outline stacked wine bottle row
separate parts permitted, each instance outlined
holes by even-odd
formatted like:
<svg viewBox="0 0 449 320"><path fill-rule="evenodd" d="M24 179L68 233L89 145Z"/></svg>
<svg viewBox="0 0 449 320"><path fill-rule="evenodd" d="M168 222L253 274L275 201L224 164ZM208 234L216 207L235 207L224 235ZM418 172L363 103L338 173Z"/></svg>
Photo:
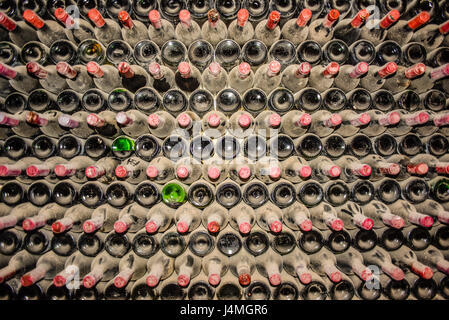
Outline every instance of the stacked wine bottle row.
<svg viewBox="0 0 449 320"><path fill-rule="evenodd" d="M274 299L303 300L449 299L449 103L449 22L447 1L379 1L377 8L368 1L274 1L84 1L6 1L0 10L0 289L0 299Z"/></svg>

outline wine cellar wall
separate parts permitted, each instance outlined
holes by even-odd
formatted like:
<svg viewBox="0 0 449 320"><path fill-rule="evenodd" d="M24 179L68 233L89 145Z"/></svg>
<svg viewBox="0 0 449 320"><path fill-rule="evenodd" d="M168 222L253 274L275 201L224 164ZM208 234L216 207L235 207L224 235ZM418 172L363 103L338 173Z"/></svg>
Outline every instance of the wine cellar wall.
<svg viewBox="0 0 449 320"><path fill-rule="evenodd" d="M445 0L57 0L0 0L0 300L200 300L442 300L449 299L449 3Z"/></svg>

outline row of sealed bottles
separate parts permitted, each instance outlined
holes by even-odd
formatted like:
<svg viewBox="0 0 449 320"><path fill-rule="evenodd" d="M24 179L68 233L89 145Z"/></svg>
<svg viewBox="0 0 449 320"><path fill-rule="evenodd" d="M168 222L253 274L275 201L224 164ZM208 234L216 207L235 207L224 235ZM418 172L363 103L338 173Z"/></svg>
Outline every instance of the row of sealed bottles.
<svg viewBox="0 0 449 320"><path fill-rule="evenodd" d="M209 59L199 68L191 62L181 60L174 65L174 70L153 60L143 66L125 61L117 61L117 65L101 64L93 60L80 64L71 64L63 60L44 66L35 61L29 61L24 65L11 66L0 63L1 84L4 91L3 95L16 91L26 94L42 88L48 91L47 95L54 99L62 91L70 89L79 97L91 88L95 87L106 93L122 88L126 89L132 100L138 90L148 86L153 87L161 94L177 88L181 90L187 98L197 89L206 89L209 93L220 95L223 89L230 87L238 98L252 88L260 89L265 95L269 95L279 87L284 85L283 91L292 95L310 87L323 94L331 89L345 95L356 89L364 89L372 93L382 89L398 94L409 90L421 95L433 88L447 91L448 85L447 77L449 73L448 63L433 68L420 61L409 66L399 65L393 61L370 65L364 61L351 64L338 63L331 58L331 62L314 65L308 62L297 62L295 53L293 59L279 62L274 56L256 68L247 62L236 63L227 71L219 62ZM3 48L6 54L10 50ZM279 48L280 51L287 48Z"/></svg>
<svg viewBox="0 0 449 320"><path fill-rule="evenodd" d="M94 258L75 252L67 256L60 256L50 251L38 257L26 251L21 251L12 256L0 272L0 283L3 299L13 299L16 294L23 299L38 299L48 295L53 299L91 299L100 297L91 294L98 289L108 299L184 299L188 290L190 299L213 299L215 295L217 299L241 299L245 290L245 298L249 300L269 299L292 300L322 300L328 298L338 300L362 299L369 300L383 299L402 300L412 295L414 299L431 300L438 294L440 299L447 299L447 286L448 262L446 253L431 246L422 251L414 251L404 247L388 252L378 246L362 253L351 247L345 252L335 254L324 248L314 254L306 254L296 247L282 255L270 249L255 257L242 250L230 257L214 248L204 257L187 251L174 258L158 252L146 259L131 251L120 257L113 256L104 250Z"/></svg>
<svg viewBox="0 0 449 320"><path fill-rule="evenodd" d="M249 204L243 203L227 208L218 201L201 210L192 203L185 203L176 209L160 202L149 209L138 203L132 203L122 208L117 208L107 203L94 208L76 204L68 209L56 203L50 203L39 207L29 202L18 204L12 209L6 205L2 205L2 215L0 219L2 254L10 255L23 248L34 254L39 254L51 249L61 255L66 255L77 248L86 255L94 255L105 246L107 251L115 255L126 252L132 247L135 252L149 252L159 247L159 242L169 244L169 239L174 237L177 243L176 252L182 252L187 244L183 239L185 235L193 241L205 241L212 246L214 237L218 237L218 243L241 246L239 234L244 238L249 237L255 240L247 240L268 244L266 240L260 239L259 234L268 239L267 232L276 237L271 244L280 252L296 245L296 237L297 243L305 252L313 253L326 244L333 252L344 252L352 244L361 251L366 251L378 244L389 250L395 250L405 244L415 250L424 250L432 243L440 249L449 249L447 241L449 216L447 206L430 199L415 204L399 199L392 203L386 204L377 200L361 205L350 201L338 206L324 202L309 208L298 202L282 209L271 203L266 203L257 208L252 208ZM150 246L145 250L146 243Z"/></svg>

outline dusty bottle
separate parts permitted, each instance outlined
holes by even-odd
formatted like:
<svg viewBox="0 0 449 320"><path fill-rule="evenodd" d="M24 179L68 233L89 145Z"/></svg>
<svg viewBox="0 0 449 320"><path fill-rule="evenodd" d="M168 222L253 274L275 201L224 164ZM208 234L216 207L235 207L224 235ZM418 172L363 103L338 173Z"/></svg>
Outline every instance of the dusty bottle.
<svg viewBox="0 0 449 320"><path fill-rule="evenodd" d="M309 32L309 28L307 25L310 20L311 20L312 16L312 12L309 8L304 8L299 14L297 19L290 19L283 25L282 30L282 34L283 38L288 40L292 42L296 47L301 43L306 40Z"/></svg>
<svg viewBox="0 0 449 320"><path fill-rule="evenodd" d="M201 269L201 259L193 255L188 252L186 252L180 256L176 258L175 263L175 271L178 276L177 280L178 284L182 287L187 287L192 279L200 273Z"/></svg>
<svg viewBox="0 0 449 320"><path fill-rule="evenodd" d="M141 21L132 19L128 12L122 10L118 15L118 19L121 23L123 27L121 29L121 33L122 37L131 47L135 47L138 42L144 39L148 39L148 32L146 27Z"/></svg>
<svg viewBox="0 0 449 320"><path fill-rule="evenodd" d="M56 275L53 279L53 284L57 287L62 287L72 282L72 280L74 285L80 280L74 278L79 277L83 278L89 272L93 257L88 257L81 254L81 252L77 251L67 258L64 265L64 269Z"/></svg>
<svg viewBox="0 0 449 320"><path fill-rule="evenodd" d="M115 222L119 216L120 210L109 205L110 204L105 204L98 207L93 211L90 219L86 220L83 224L83 231L86 233L92 233L98 230L105 232L110 232L113 228Z"/></svg>
<svg viewBox="0 0 449 320"><path fill-rule="evenodd" d="M281 162L282 170L282 177L294 183L298 183L310 177L312 173L312 168L309 166L307 161L299 157L291 157Z"/></svg>
<svg viewBox="0 0 449 320"><path fill-rule="evenodd" d="M334 231L340 231L343 229L344 225L343 221L339 218L338 218L336 210L333 207L326 203L321 203L317 206L309 209L311 219L314 226L319 229L324 231L330 229Z"/></svg>
<svg viewBox="0 0 449 320"><path fill-rule="evenodd" d="M343 40L346 44L350 45L358 39L361 33L361 29L366 21L370 15L368 9L363 9L358 12L354 18L347 18L342 20L335 25L333 37L337 39Z"/></svg>
<svg viewBox="0 0 449 320"><path fill-rule="evenodd" d="M273 60L268 64L266 64L257 69L254 78L254 87L262 89L267 95L277 87L280 85L281 81L281 73L280 75L281 66L278 61Z"/></svg>
<svg viewBox="0 0 449 320"><path fill-rule="evenodd" d="M355 274L363 280L368 282L373 276L371 269L365 266L363 257L360 252L353 248L349 248L346 252L336 255L337 265L344 273L349 274Z"/></svg>
<svg viewBox="0 0 449 320"><path fill-rule="evenodd" d="M153 287L157 286L160 281L165 279L169 277L173 273L175 268L174 263L175 260L165 255L161 252L159 252L153 256L149 258L147 265L147 269L148 271L146 275L145 274L146 279L146 283L149 287Z"/></svg>
<svg viewBox="0 0 449 320"><path fill-rule="evenodd" d="M175 75L171 69L165 66L161 65L156 62L152 62L148 67L149 74L153 79L153 86L158 92L163 93L174 87L175 87Z"/></svg>
<svg viewBox="0 0 449 320"><path fill-rule="evenodd" d="M344 156L338 159L334 162L342 169L342 173L340 176L341 179L348 182L351 182L359 178L370 177L372 168L367 164L363 163L356 158L352 156Z"/></svg>
<svg viewBox="0 0 449 320"><path fill-rule="evenodd" d="M247 9L242 8L238 11L236 20L232 21L228 28L228 32L229 38L235 40L241 47L249 40L253 39L254 35L254 28L252 23L248 23L249 13Z"/></svg>
<svg viewBox="0 0 449 320"><path fill-rule="evenodd" d="M173 25L167 20L161 18L160 13L156 10L151 10L148 15L151 23L148 28L148 34L150 39L155 42L158 46L162 46L166 42L171 39L174 38L175 32Z"/></svg>
<svg viewBox="0 0 449 320"><path fill-rule="evenodd" d="M421 277L425 279L429 279L433 277L433 272L431 268L418 261L416 254L410 249L406 247L402 246L402 247L394 251L389 252L392 258L392 262L397 265L403 268L410 268L411 271L415 273Z"/></svg>
<svg viewBox="0 0 449 320"><path fill-rule="evenodd" d="M4 64L0 62L0 74L9 81L9 85L16 90L24 93L28 93L40 87L39 80L35 78L28 74L26 66L21 66L11 67Z"/></svg>
<svg viewBox="0 0 449 320"><path fill-rule="evenodd" d="M165 183L174 178L174 165L172 161L164 157L157 157L152 160L149 164L146 170L146 174L149 179L161 184Z"/></svg>
<svg viewBox="0 0 449 320"><path fill-rule="evenodd" d="M200 71L194 66L187 62L182 62L178 65L178 69L175 75L175 81L177 86L182 90L188 93L190 93L194 91L200 87L202 83L202 79Z"/></svg>
<svg viewBox="0 0 449 320"><path fill-rule="evenodd" d="M25 21L15 21L2 12L0 16L0 25L9 32L9 39L15 44L21 48L25 43L32 41L39 41L35 31L31 27L27 25Z"/></svg>
<svg viewBox="0 0 449 320"><path fill-rule="evenodd" d="M284 223L288 227L293 230L300 230L306 232L312 230L312 226L313 224L311 219L309 210L302 203L296 202L291 206L283 209L283 215L282 219Z"/></svg>
<svg viewBox="0 0 449 320"><path fill-rule="evenodd" d="M242 250L231 257L229 261L229 269L231 273L239 279L239 283L243 286L248 286L251 282L251 277L254 272L256 268L256 262L254 256L251 255Z"/></svg>
<svg viewBox="0 0 449 320"><path fill-rule="evenodd" d="M332 39L334 26L333 25L338 19L341 13L337 10L333 9L329 11L326 17L319 19L314 20L309 26L309 31L307 39L315 41L321 45L323 45Z"/></svg>
<svg viewBox="0 0 449 320"><path fill-rule="evenodd" d="M201 31L202 37L204 39L210 43L215 46L221 41L227 38L228 34L227 28L224 22L220 18L220 13L215 9L209 10L207 15L208 21L203 23Z"/></svg>
<svg viewBox="0 0 449 320"><path fill-rule="evenodd" d="M167 230L170 226L173 219L175 215L175 209L166 206L165 204L159 203L151 208L148 212L146 218L145 228L148 233L152 234L158 232L163 232Z"/></svg>
<svg viewBox="0 0 449 320"><path fill-rule="evenodd" d="M232 227L240 232L240 233L245 235L250 233L251 230L254 225L256 220L254 211L251 207L243 203L241 203L229 210L229 222Z"/></svg>
<svg viewBox="0 0 449 320"><path fill-rule="evenodd" d="M94 86L94 82L87 72L87 68L83 65L76 65L72 66L66 62L60 62L56 63L56 71L61 75L66 78L67 85L72 89L80 93L83 93Z"/></svg>
<svg viewBox="0 0 449 320"><path fill-rule="evenodd" d="M282 281L281 276L281 272L283 268L283 264L282 257L274 251L269 249L268 251L261 255L256 257L256 266L259 273L263 276L269 279L270 284L274 286L279 285Z"/></svg>
<svg viewBox="0 0 449 320"><path fill-rule="evenodd" d="M203 259L202 264L202 268L203 272L207 275L208 281L212 286L216 286L221 283L222 278L228 270L229 266L229 258L217 250L214 250Z"/></svg>
<svg viewBox="0 0 449 320"><path fill-rule="evenodd" d="M277 207L272 204L268 203L255 210L258 219L257 221L260 227L268 231L271 231L277 233L282 231L282 211Z"/></svg>
<svg viewBox="0 0 449 320"><path fill-rule="evenodd" d="M262 21L258 23L255 29L255 33L254 34L255 38L263 42L268 48L275 42L280 39L281 34L281 30L278 25L281 17L280 13L277 11L273 11L269 14L268 19Z"/></svg>
<svg viewBox="0 0 449 320"><path fill-rule="evenodd" d="M333 282L336 283L340 282L342 279L342 275L336 266L337 263L335 255L328 250L323 248L319 252L309 256L310 260L310 266L312 270L321 275L326 276Z"/></svg>
<svg viewBox="0 0 449 320"><path fill-rule="evenodd" d="M292 91L292 93L297 93L308 85L309 76L312 66L307 62L303 62L298 65L296 64L290 65L282 72L281 81L282 85L286 88Z"/></svg>
<svg viewBox="0 0 449 320"><path fill-rule="evenodd" d="M66 231L70 230L74 232L81 232L84 221L88 220L92 215L93 209L88 208L80 204L78 204L68 209L65 213L64 217L56 221L52 225L52 230L54 234L62 233Z"/></svg>
<svg viewBox="0 0 449 320"><path fill-rule="evenodd" d="M191 16L188 10L183 9L179 13L179 17L180 23L176 26L175 31L176 38L183 43L187 47L193 42L201 38L201 29L195 20L191 20Z"/></svg>
<svg viewBox="0 0 449 320"><path fill-rule="evenodd" d="M375 248L367 252L362 252L362 255L366 264L371 264L379 266L381 270L393 279L397 281L401 281L404 277L404 273L402 269L392 263L390 253L377 246Z"/></svg>
<svg viewBox="0 0 449 320"><path fill-rule="evenodd" d="M122 87L122 83L120 75L118 69L111 65L104 65L100 66L97 62L91 61L86 64L87 71L92 77L96 87L105 92L109 92L116 88Z"/></svg>
<svg viewBox="0 0 449 320"><path fill-rule="evenodd" d="M251 69L249 64L243 61L241 64L235 67L229 72L229 76L228 80L229 82L229 86L237 91L242 94L252 87L254 82L254 73Z"/></svg>
<svg viewBox="0 0 449 320"><path fill-rule="evenodd" d="M334 85L339 88L346 92L348 92L354 89L358 86L360 82L360 78L367 74L369 70L369 65L365 62L361 62L354 66L350 65L343 65L340 70L334 81Z"/></svg>
<svg viewBox="0 0 449 320"><path fill-rule="evenodd" d="M335 78L339 72L340 68L339 64L335 62L330 62L327 66L323 66L319 65L312 68L310 73L309 80L309 86L317 89L320 93L330 88L334 83Z"/></svg>
<svg viewBox="0 0 449 320"><path fill-rule="evenodd" d="M85 40L95 38L95 34L94 29L86 20L82 19L77 19L76 21L68 14L64 8L57 8L54 13L55 18L61 22L69 31L68 38L75 43L79 43Z"/></svg>
<svg viewBox="0 0 449 320"><path fill-rule="evenodd" d="M147 119L146 115L141 112L137 110L129 110L124 112L118 112L116 115L116 121L125 135L135 138L137 138L142 135L149 133L149 130L147 124Z"/></svg>
<svg viewBox="0 0 449 320"><path fill-rule="evenodd" d="M176 120L172 115L165 111L158 111L149 115L147 120L151 134L157 136L155 137L164 138L168 136L172 133L176 126Z"/></svg>
<svg viewBox="0 0 449 320"><path fill-rule="evenodd" d="M116 159L109 157L105 157L107 158L102 158L95 164L91 166L87 167L85 173L87 178L96 180L100 182L109 183L115 180L115 168L121 163Z"/></svg>
<svg viewBox="0 0 449 320"><path fill-rule="evenodd" d="M95 8L89 9L88 16L89 18L95 26L94 32L97 39L106 45L115 40L122 38L121 33L121 29L118 23L111 19L103 18L102 14Z"/></svg>

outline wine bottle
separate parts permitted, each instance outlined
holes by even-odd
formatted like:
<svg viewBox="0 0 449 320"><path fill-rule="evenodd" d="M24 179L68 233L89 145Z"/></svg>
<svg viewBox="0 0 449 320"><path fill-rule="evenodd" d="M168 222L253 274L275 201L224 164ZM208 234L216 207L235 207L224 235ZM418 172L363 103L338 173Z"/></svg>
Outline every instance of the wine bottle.
<svg viewBox="0 0 449 320"><path fill-rule="evenodd" d="M267 19L260 22L256 25L254 35L255 38L261 41L269 48L275 42L280 39L281 34L281 30L279 26L278 26L281 16L278 11L271 11Z"/></svg>
<svg viewBox="0 0 449 320"><path fill-rule="evenodd" d="M90 179L94 179L100 182L109 183L115 180L114 170L120 163L119 161L113 158L109 157L99 159L94 165L86 167L85 173L86 177Z"/></svg>
<svg viewBox="0 0 449 320"><path fill-rule="evenodd" d="M202 25L201 32L201 38L204 39L210 43L215 47L218 43L228 37L228 31L226 25L220 18L219 12L215 9L210 9L207 14L208 21Z"/></svg>
<svg viewBox="0 0 449 320"><path fill-rule="evenodd" d="M401 281L404 277L404 273L402 269L392 263L392 259L389 253L380 247L376 246L375 248L367 252L361 252L364 259L365 263L380 266L381 270L394 280Z"/></svg>
<svg viewBox="0 0 449 320"><path fill-rule="evenodd" d="M122 87L122 80L119 75L119 71L114 67L110 65L104 65L100 66L97 62L91 61L86 64L87 71L92 77L96 87L101 90L105 92L110 92L116 88Z"/></svg>
<svg viewBox="0 0 449 320"><path fill-rule="evenodd" d="M130 252L121 258L119 264L119 272L113 279L114 286L117 288L125 288L130 281L134 281L142 277L146 272L147 260L139 256L132 252Z"/></svg>
<svg viewBox="0 0 449 320"><path fill-rule="evenodd" d="M335 78L339 72L340 68L339 64L335 62L330 62L327 66L323 66L319 65L312 68L310 72L309 81L309 86L314 88L321 92L322 92L330 88L334 83Z"/></svg>
<svg viewBox="0 0 449 320"><path fill-rule="evenodd" d="M95 26L94 31L96 39L97 39L107 46L110 42L114 40L121 39L122 37L121 33L121 29L118 23L112 19L104 18L100 12L95 8L91 8L88 13L88 17Z"/></svg>
<svg viewBox="0 0 449 320"><path fill-rule="evenodd" d="M159 11L155 10L151 10L148 14L149 19L151 23L148 28L148 34L150 39L156 43L160 47L166 42L171 39L174 38L175 32L173 25L167 20L161 18Z"/></svg>
<svg viewBox="0 0 449 320"><path fill-rule="evenodd" d="M124 11L120 11L118 15L118 19L123 27L121 29L121 33L122 37L131 47L135 47L136 44L140 41L148 38L148 31L146 26L141 21L137 20L133 20L128 12Z"/></svg>
<svg viewBox="0 0 449 320"><path fill-rule="evenodd" d="M256 267L259 273L263 276L269 279L269 281L272 286L276 286L280 285L282 281L281 277L281 273L283 268L283 262L281 256L275 252L269 249L268 251L263 254L256 257Z"/></svg>
<svg viewBox="0 0 449 320"><path fill-rule="evenodd" d="M175 31L175 38L180 41L187 47L193 42L201 38L201 29L197 22L193 20L191 20L191 16L188 10L182 9L184 10L179 11L179 17L180 23L176 26Z"/></svg>
<svg viewBox="0 0 449 320"><path fill-rule="evenodd" d="M327 276L333 283L337 283L342 281L342 276L341 272L337 269L336 264L337 263L336 258L331 252L326 249L323 249L316 253L309 256L310 260L310 265L311 269L320 275Z"/></svg>
<svg viewBox="0 0 449 320"><path fill-rule="evenodd" d="M237 111L232 114L229 119L229 125L228 129L229 133L238 138L247 138L253 133L255 125L255 120L249 112L243 111Z"/></svg>
<svg viewBox="0 0 449 320"><path fill-rule="evenodd" d="M255 211L251 207L244 203L241 203L234 207L229 210L229 223L234 229L239 231L241 234L245 235L249 234L256 221L255 218Z"/></svg>
<svg viewBox="0 0 449 320"><path fill-rule="evenodd" d="M313 224L311 219L309 210L305 206L298 202L295 202L293 205L283 209L283 215L282 220L286 226L293 230L300 230L304 232L307 232L313 229L312 228Z"/></svg>
<svg viewBox="0 0 449 320"><path fill-rule="evenodd" d="M399 164L395 163L390 163L384 160L384 158L378 155L369 155L361 159L361 162L366 164L370 166L372 170L371 171L370 181L376 181L382 179L385 175L390 176L396 177L400 172L401 168Z"/></svg>
<svg viewBox="0 0 449 320"><path fill-rule="evenodd" d="M156 62L152 62L152 63L148 65L148 70L150 74L153 79L153 86L159 93L163 93L174 87L175 87L175 75L171 69L165 66L161 65Z"/></svg>
<svg viewBox="0 0 449 320"><path fill-rule="evenodd" d="M278 233L282 231L282 211L276 206L270 203L267 203L260 207L255 210L257 217L257 222L260 227L267 231L271 231L275 233Z"/></svg>
<svg viewBox="0 0 449 320"><path fill-rule="evenodd" d="M236 20L232 21L228 28L228 34L229 38L235 41L241 46L254 37L254 28L252 24L247 22L250 16L249 11L245 8L243 8L238 11Z"/></svg>
<svg viewBox="0 0 449 320"><path fill-rule="evenodd" d="M52 229L53 233L58 234L68 231L77 232L81 232L83 223L87 220L92 216L93 209L88 208L80 204L78 204L66 210L63 218L59 219L52 224Z"/></svg>
<svg viewBox="0 0 449 320"><path fill-rule="evenodd" d="M66 114L60 114L58 118L58 123L62 128L66 128L74 135L81 138L85 139L94 134L95 131L91 128L89 126L86 120L88 116L88 113L84 111L79 111L70 115ZM60 144L61 148L64 144Z"/></svg>
<svg viewBox="0 0 449 320"><path fill-rule="evenodd" d="M175 215L175 209L167 207L165 204L159 203L151 208L148 212L146 216L146 220L145 227L146 231L151 234L158 232L163 232L167 230L171 225L173 219Z"/></svg>
<svg viewBox="0 0 449 320"><path fill-rule="evenodd" d="M160 281L168 278L173 273L175 268L174 263L174 259L165 255L161 252L160 252L149 258L147 265L148 273L145 275L146 279L146 285L152 288L157 286Z"/></svg>
<svg viewBox="0 0 449 320"><path fill-rule="evenodd" d="M333 34L334 24L338 19L340 15L340 11L333 9L323 18L314 20L309 26L309 31L307 39L315 41L320 45L323 45L329 41L333 38Z"/></svg>
<svg viewBox="0 0 449 320"><path fill-rule="evenodd" d="M292 91L292 93L296 93L307 86L311 69L311 65L307 62L303 62L298 65L295 64L287 66L282 73L281 80L282 85L288 89Z"/></svg>
<svg viewBox="0 0 449 320"><path fill-rule="evenodd" d="M341 173L341 167L333 163L330 159L323 156L319 156L309 162L311 168L313 172L313 176L320 181L323 182L329 181L331 179L338 178Z"/></svg>
<svg viewBox="0 0 449 320"><path fill-rule="evenodd" d="M55 203L49 203L40 209L37 215L29 217L23 220L22 226L25 231L32 231L44 227L49 230L54 221L60 219L64 216L65 212L65 208Z"/></svg>
<svg viewBox="0 0 449 320"><path fill-rule="evenodd" d="M228 78L229 86L237 91L242 94L252 87L254 82L254 73L251 69L249 64L243 61L241 64L233 68L230 72Z"/></svg>
<svg viewBox="0 0 449 320"><path fill-rule="evenodd" d="M368 231L372 229L374 224L373 220L365 215L361 207L357 204L353 202L346 202L343 206L336 208L337 213L339 218L341 218L347 230L353 229L357 227Z"/></svg>
<svg viewBox="0 0 449 320"><path fill-rule="evenodd" d="M202 82L204 85L205 89L209 90L212 94L216 94L223 88L227 87L227 83L228 77L227 72L221 67L219 63L213 61L209 66L202 74Z"/></svg>
<svg viewBox="0 0 449 320"><path fill-rule="evenodd" d="M174 165L172 161L164 157L157 157L152 160L149 164L146 170L146 174L149 179L161 184L163 184L174 178Z"/></svg>
<svg viewBox="0 0 449 320"><path fill-rule="evenodd" d="M346 92L348 92L354 89L358 86L360 82L360 78L367 74L369 67L368 63L364 62L360 62L354 67L350 65L343 65L340 70L334 81L334 85L339 88Z"/></svg>
<svg viewBox="0 0 449 320"><path fill-rule="evenodd" d="M418 211L431 216L437 224L437 220L438 221L445 224L448 223L449 219L449 214L443 206L439 203L438 202L431 199L428 199L423 202L414 204L414 205L417 210Z"/></svg>
<svg viewBox="0 0 449 320"><path fill-rule="evenodd" d="M178 276L177 281L178 285L182 287L187 287L192 279L200 274L201 268L201 259L187 252L184 253L175 260L175 271Z"/></svg>
<svg viewBox="0 0 449 320"><path fill-rule="evenodd" d="M119 215L120 211L119 209L115 208L108 204L105 204L98 207L93 211L90 219L84 221L83 226L83 231L86 233L92 233L100 229L103 232L108 232L113 229L114 223L117 219Z"/></svg>
<svg viewBox="0 0 449 320"><path fill-rule="evenodd" d="M73 281L73 285L79 284L79 280L75 277L82 277L86 276L90 269L93 257L88 257L81 254L81 252L77 251L68 257L64 265L64 269L56 275L53 279L53 285L57 287L62 287L68 285Z"/></svg>
<svg viewBox="0 0 449 320"><path fill-rule="evenodd" d="M337 265L344 273L348 275L355 274L359 277L364 281L368 281L373 278L373 274L370 268L364 265L364 259L361 253L353 248L349 248L349 250L339 254L335 255L336 257Z"/></svg>
<svg viewBox="0 0 449 320"><path fill-rule="evenodd" d="M136 138L148 133L149 131L147 124L147 119L146 115L141 112L137 110L129 110L122 112L118 112L115 117L117 123L120 127L124 134L131 137Z"/></svg>
<svg viewBox="0 0 449 320"><path fill-rule="evenodd" d="M200 87L202 83L201 74L199 70L194 66L186 62L182 62L178 65L178 69L175 75L175 81L177 86L182 90L188 93L191 93Z"/></svg>
<svg viewBox="0 0 449 320"><path fill-rule="evenodd" d="M360 161L356 157L350 156L343 156L336 161L336 165L342 168L342 173L340 176L341 179L347 182L352 182L359 178L368 177L370 176L372 171L371 166Z"/></svg>
<svg viewBox="0 0 449 320"><path fill-rule="evenodd" d="M149 115L147 120L151 134L157 136L155 137L164 138L170 135L174 129L176 125L176 120L172 115L165 111L158 111Z"/></svg>
<svg viewBox="0 0 449 320"><path fill-rule="evenodd" d="M207 277L209 284L213 286L218 286L222 280L222 278L228 270L229 266L229 258L215 249L203 259L202 264L202 269L204 273Z"/></svg>
<svg viewBox="0 0 449 320"><path fill-rule="evenodd" d="M306 40L309 32L309 28L307 25L311 19L313 14L309 8L304 8L299 14L297 19L290 19L283 25L282 30L282 34L283 38L288 40L292 42L296 47L301 43Z"/></svg>

